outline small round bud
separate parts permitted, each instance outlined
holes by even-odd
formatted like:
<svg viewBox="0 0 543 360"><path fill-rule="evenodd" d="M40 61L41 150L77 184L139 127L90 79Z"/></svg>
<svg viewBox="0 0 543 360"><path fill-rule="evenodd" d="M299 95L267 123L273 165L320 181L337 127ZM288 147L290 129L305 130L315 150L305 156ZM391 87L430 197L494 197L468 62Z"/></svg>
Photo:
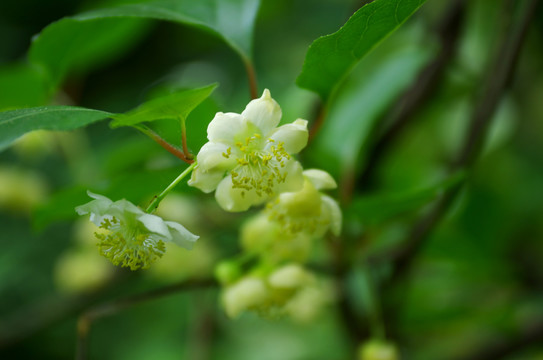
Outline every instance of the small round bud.
<svg viewBox="0 0 543 360"><path fill-rule="evenodd" d="M362 344L359 350L359 360L399 360L400 358L399 353L395 345L392 343L381 340L371 340L363 344Z"/></svg>
<svg viewBox="0 0 543 360"><path fill-rule="evenodd" d="M238 264L234 261L221 261L215 268L214 274L216 279L222 284L225 285L231 284L238 280L241 275L241 270Z"/></svg>

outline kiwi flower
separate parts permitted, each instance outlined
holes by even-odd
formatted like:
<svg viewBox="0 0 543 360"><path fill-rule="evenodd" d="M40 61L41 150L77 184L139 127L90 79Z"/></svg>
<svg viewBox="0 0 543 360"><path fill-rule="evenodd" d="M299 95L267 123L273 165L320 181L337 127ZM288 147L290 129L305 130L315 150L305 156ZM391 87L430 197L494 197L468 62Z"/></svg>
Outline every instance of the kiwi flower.
<svg viewBox="0 0 543 360"><path fill-rule="evenodd" d="M165 243L170 242L187 249L191 249L194 243L199 237L193 234L180 224L172 221L165 221L158 216L146 213L130 202L124 199L114 202L104 196L92 193L88 190L88 195L95 200L75 208L79 215L90 214L90 221L99 227L108 231L101 233L95 233L98 243L100 254L110 260L113 264L128 267L132 270L149 268L151 264L163 255L165 251Z"/></svg>
<svg viewBox="0 0 543 360"><path fill-rule="evenodd" d="M197 156L197 165L188 184L208 193L214 191L217 202L224 210L233 212L244 211L252 206L263 203L276 194L286 191L296 191L303 187L302 165L291 156L301 151L308 143L307 120L298 119L292 123L278 127L282 113L278 104L271 96L270 92L266 88L261 98L252 100L241 114L218 112L209 125L207 131L209 141L200 150Z"/></svg>

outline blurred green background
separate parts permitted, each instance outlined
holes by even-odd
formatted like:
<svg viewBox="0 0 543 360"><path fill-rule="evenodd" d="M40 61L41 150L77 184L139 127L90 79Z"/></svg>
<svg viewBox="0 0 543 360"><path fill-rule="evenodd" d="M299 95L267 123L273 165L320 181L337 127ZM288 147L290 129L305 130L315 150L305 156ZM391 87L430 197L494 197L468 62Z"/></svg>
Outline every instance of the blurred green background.
<svg viewBox="0 0 543 360"><path fill-rule="evenodd" d="M238 253L238 230L245 216L222 213L211 197L181 184L169 202L162 205L161 215L180 221L202 236L194 253L172 252L151 270L132 274L100 261L92 244L92 230L76 217L74 207L87 201L86 189L145 205L183 169L183 164L136 130L124 128L111 130L106 121L72 132L38 132L27 135L0 155L0 359L66 359L74 357L77 314L90 305L133 294L187 278L210 278L215 261ZM501 100L481 156L459 197L416 257L414 268L405 284L383 294L384 312L391 303L397 314L392 332L404 359L463 359L486 347L513 341L543 322L543 45L543 10L540 6L529 31L511 84ZM341 186L335 195L344 203L343 242L351 249L345 294L362 320L368 315L367 290L361 273L365 260L394 249L440 191L449 164L460 147L483 80L511 20L512 1L467 0L456 47L435 88L377 166L368 186L349 188L349 184L365 165L375 125L386 121L386 115L419 74L438 55L441 45L438 30L452 2L429 0L418 13L361 61L339 90L321 130L301 156L305 168L317 167L330 172ZM161 93L219 82L219 88L187 118L188 145L195 154L206 140L206 127L217 111L241 112L249 99L248 83L240 57L217 36L194 27L160 21L129 20L124 28L96 34L112 40L102 54L88 55L62 82L57 91L49 89L41 71L26 60L32 37L53 21L87 10L129 1L20 0L0 2L0 111L49 104L75 105L112 112L124 112ZM331 306L310 324L298 324L288 319L264 320L250 313L236 320L227 319L219 305L216 288L180 293L146 303L95 322L90 333L90 359L307 359L352 359L359 341L353 341L337 306ZM284 123L303 118L314 121L318 109L318 96L295 86L308 47L317 37L336 31L363 2L342 0L263 0L254 29L254 60L260 91L268 87L282 108ZM543 331L531 339L503 359L543 359ZM160 121L156 131L175 143L180 130ZM377 283L386 278L391 266L385 260L370 270ZM331 260L323 246L313 260L317 265Z"/></svg>

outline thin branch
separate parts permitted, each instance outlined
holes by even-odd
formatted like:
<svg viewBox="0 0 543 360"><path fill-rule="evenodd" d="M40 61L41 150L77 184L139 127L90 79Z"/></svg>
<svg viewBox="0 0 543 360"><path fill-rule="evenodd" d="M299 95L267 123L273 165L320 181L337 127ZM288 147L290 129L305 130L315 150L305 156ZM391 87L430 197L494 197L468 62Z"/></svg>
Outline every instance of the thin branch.
<svg viewBox="0 0 543 360"><path fill-rule="evenodd" d="M487 81L483 84L481 97L473 111L465 141L453 166L453 171L472 166L479 156L488 129L498 105L512 77L522 44L532 17L535 12L535 7L539 0L530 0L530 4L525 9L521 20L513 30L508 32L493 63L487 76ZM431 210L414 227L406 239L404 248L394 256L395 268L393 275L406 274L411 261L429 233L446 213L459 191L461 186L457 186L450 189L442 196Z"/></svg>
<svg viewBox="0 0 543 360"><path fill-rule="evenodd" d="M156 142L167 151L178 158L187 163L192 164L195 160L190 159L185 156L185 152L180 150L176 147L169 143L159 135L148 127L144 126L135 125L134 128L136 128Z"/></svg>
<svg viewBox="0 0 543 360"><path fill-rule="evenodd" d="M258 98L258 88L257 84L256 73L254 67L252 63L249 59L244 59L244 64L248 78L250 95L251 99L255 99Z"/></svg>
<svg viewBox="0 0 543 360"><path fill-rule="evenodd" d="M192 280L186 281L156 289L117 300L93 307L87 310L79 317L77 325L77 339L76 360L84 360L88 358L88 336L93 322L101 318L113 315L133 306L145 302L153 300L184 291L206 288L210 287L216 284L215 280L209 279L203 280Z"/></svg>
<svg viewBox="0 0 543 360"><path fill-rule="evenodd" d="M497 360L509 358L512 355L530 346L537 345L541 345L543 342L543 320L527 325L511 338L505 340L501 339L487 345L487 347L480 349L472 354L460 358L463 360Z"/></svg>
<svg viewBox="0 0 543 360"><path fill-rule="evenodd" d="M367 162L356 181L360 188L366 187L374 174L377 166L403 131L414 119L416 113L431 97L442 78L445 70L456 50L461 31L461 27L465 9L465 0L454 0L445 11L444 17L440 22L437 32L441 47L437 57L421 71L417 79L411 87L407 89L393 108L385 117L384 125L388 128L375 131L382 134L374 144L370 146L366 156Z"/></svg>
<svg viewBox="0 0 543 360"><path fill-rule="evenodd" d="M524 9L520 22L513 25L511 31L507 32L498 52L494 58L494 63L490 66L486 81L483 83L481 96L471 116L470 127L467 132L466 139L453 166L453 170L471 167L479 156L490 124L501 98L512 78L516 62L520 54L520 50L536 7L538 0L531 0ZM428 236L446 214L462 188L460 184L447 191L415 225L402 243L404 244L399 250L389 255L394 264L388 287L390 289L403 280L408 279L415 258L419 251L424 246ZM395 303L387 312L389 324L393 323L398 307Z"/></svg>

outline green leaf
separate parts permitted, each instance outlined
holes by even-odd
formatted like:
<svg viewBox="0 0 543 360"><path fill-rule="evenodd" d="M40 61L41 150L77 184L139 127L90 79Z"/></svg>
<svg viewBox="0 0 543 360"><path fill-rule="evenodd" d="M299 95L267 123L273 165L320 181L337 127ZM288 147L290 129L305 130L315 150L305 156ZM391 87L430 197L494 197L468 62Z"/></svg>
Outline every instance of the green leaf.
<svg viewBox="0 0 543 360"><path fill-rule="evenodd" d="M108 18L83 21L77 18L64 18L47 26L40 34L33 39L28 56L30 62L40 67L49 81L52 90L61 83L65 76L69 73L88 70L107 62L123 54L137 42L148 28L143 20L135 19L116 19Z"/></svg>
<svg viewBox="0 0 543 360"><path fill-rule="evenodd" d="M213 33L221 38L244 58L250 58L252 50L253 27L260 4L260 0L200 0L196 2L185 0L164 0L133 4L129 4L116 7L96 10L73 17L79 21L116 17L133 17L154 19L175 22L204 29Z"/></svg>
<svg viewBox="0 0 543 360"><path fill-rule="evenodd" d="M45 80L40 72L35 68L25 63L15 63L0 67L0 111L18 108L45 105L47 97L47 89Z"/></svg>
<svg viewBox="0 0 543 360"><path fill-rule="evenodd" d="M362 57L397 28L413 14L426 0L375 0L360 9L346 22L344 26L335 33L321 37L314 41L307 53L301 74L297 77L297 84L301 87L311 90L319 94L326 101L332 92Z"/></svg>
<svg viewBox="0 0 543 360"><path fill-rule="evenodd" d="M412 82L421 68L425 65L432 54L432 48L427 45L409 45L404 48L396 48L382 56L376 51L362 61L363 65L355 71L349 80L338 93L331 107L326 121L311 147L312 152L308 155L318 161L323 161L318 166L325 166L327 170L339 177L360 166L364 160L364 148L368 143L375 127L382 118L383 114L398 97ZM404 36L398 39L389 38L394 42L386 45L398 46L398 41L406 41ZM409 36L407 41L413 41Z"/></svg>
<svg viewBox="0 0 543 360"><path fill-rule="evenodd" d="M72 130L112 116L112 114L107 112L102 111L70 106L47 106L41 107L13 110L12 111L0 112L0 151L6 148L16 139L27 132L40 129L51 130Z"/></svg>
<svg viewBox="0 0 543 360"><path fill-rule="evenodd" d="M48 26L34 39L29 54L29 60L42 66L51 78L53 86L58 85L66 74L74 70L86 69L108 60L122 53L134 43L146 29L141 20L146 19L163 20L201 28L214 34L222 39L241 56L244 62L248 62L252 51L253 28L260 1L256 0L200 0L196 2L181 0L166 0L124 5L91 11L60 20Z"/></svg>
<svg viewBox="0 0 543 360"><path fill-rule="evenodd" d="M381 193L360 197L353 201L347 212L349 217L355 218L364 223L380 223L393 217L418 209L434 200L445 191L455 186L465 179L466 173L461 171L452 175L448 178L437 184L424 188L402 192L392 193Z"/></svg>
<svg viewBox="0 0 543 360"><path fill-rule="evenodd" d="M217 86L217 84L212 84L207 86L195 89L177 91L162 97L151 100L141 105L137 108L125 114L114 115L111 127L115 128L123 126L132 126L144 122L165 119L178 119L184 121L191 111L209 96Z"/></svg>

